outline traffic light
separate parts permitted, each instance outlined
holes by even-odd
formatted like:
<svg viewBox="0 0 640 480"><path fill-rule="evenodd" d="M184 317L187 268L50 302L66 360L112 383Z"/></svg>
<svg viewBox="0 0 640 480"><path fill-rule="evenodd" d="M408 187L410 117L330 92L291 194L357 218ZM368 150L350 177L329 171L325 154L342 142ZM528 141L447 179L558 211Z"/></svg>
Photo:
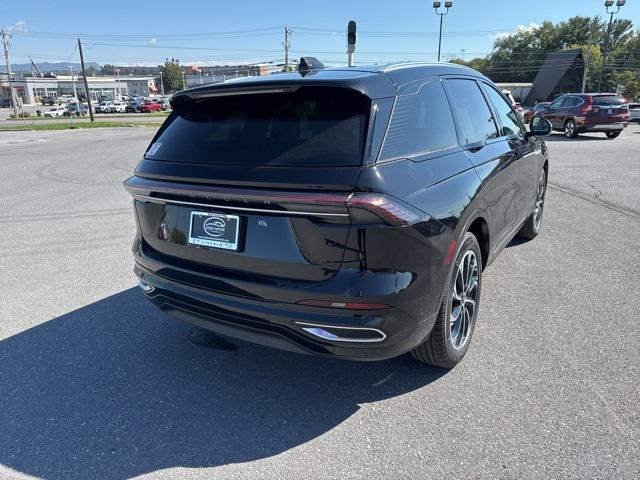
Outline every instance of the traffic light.
<svg viewBox="0 0 640 480"><path fill-rule="evenodd" d="M356 22L352 20L348 22L347 35L347 44L350 45L355 45L356 43Z"/></svg>

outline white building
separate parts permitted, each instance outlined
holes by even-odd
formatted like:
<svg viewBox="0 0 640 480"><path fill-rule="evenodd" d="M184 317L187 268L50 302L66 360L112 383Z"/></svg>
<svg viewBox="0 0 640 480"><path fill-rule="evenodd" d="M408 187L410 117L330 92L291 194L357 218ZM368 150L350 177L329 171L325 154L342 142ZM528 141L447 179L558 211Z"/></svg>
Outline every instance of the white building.
<svg viewBox="0 0 640 480"><path fill-rule="evenodd" d="M131 95L148 96L158 94L160 90L159 86L156 83L156 79L152 77L135 77L121 76L119 81L126 85L126 90L130 96Z"/></svg>
<svg viewBox="0 0 640 480"><path fill-rule="evenodd" d="M21 76L13 75L13 83L17 98L24 104L39 104L43 96L53 96L57 97L65 95L85 97L85 88L82 76L58 76L54 78L44 78L29 76ZM102 97L109 97L116 99L120 95L135 95L148 96L158 93L155 77L129 77L121 76L121 78L113 77L87 77L89 91L92 101L97 101ZM7 74L0 74L0 98L10 98L9 82Z"/></svg>

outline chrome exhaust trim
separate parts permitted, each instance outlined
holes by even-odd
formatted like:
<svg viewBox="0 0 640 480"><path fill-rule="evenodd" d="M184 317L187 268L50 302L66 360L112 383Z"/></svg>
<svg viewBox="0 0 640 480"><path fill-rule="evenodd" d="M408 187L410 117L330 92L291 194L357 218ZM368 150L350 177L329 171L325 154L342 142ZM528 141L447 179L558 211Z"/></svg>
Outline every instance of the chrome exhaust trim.
<svg viewBox="0 0 640 480"><path fill-rule="evenodd" d="M315 324L302 322L294 322L301 326L304 331L320 338L336 342L369 343L378 343L384 341L387 337L385 333L379 329L368 327L351 327L328 325ZM356 336L351 336L359 332L373 334L376 336L364 337L359 338ZM350 336L340 335L340 330L352 332Z"/></svg>
<svg viewBox="0 0 640 480"><path fill-rule="evenodd" d="M152 286L140 280L138 285L141 290L145 293L150 293L156 289Z"/></svg>

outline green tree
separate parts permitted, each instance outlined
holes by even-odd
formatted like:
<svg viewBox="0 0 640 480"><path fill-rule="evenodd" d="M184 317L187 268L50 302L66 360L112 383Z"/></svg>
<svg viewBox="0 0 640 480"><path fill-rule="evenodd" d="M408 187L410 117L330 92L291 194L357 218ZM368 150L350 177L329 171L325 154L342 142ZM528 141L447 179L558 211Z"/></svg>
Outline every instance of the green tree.
<svg viewBox="0 0 640 480"><path fill-rule="evenodd" d="M531 82L549 53L566 49L573 45L587 45L590 39L593 44L597 44L603 35L604 23L597 17L593 18L577 16L557 24L547 21L538 26L532 26L498 38L494 44L494 49L488 58L490 63L487 74L495 81Z"/></svg>
<svg viewBox="0 0 640 480"><path fill-rule="evenodd" d="M586 91L595 91L597 85L598 79L602 65L602 54L599 45L595 44L590 45L586 44L587 45L571 45L569 48L573 49L578 48L582 50L583 57L584 61L587 66L587 72Z"/></svg>
<svg viewBox="0 0 640 480"><path fill-rule="evenodd" d="M484 58L477 58L464 62L459 59L453 59L457 63L462 63L483 73L498 82L532 82L549 53L575 48L582 49L583 57L588 64L587 90L595 91L602 71L603 77L602 90L615 90L619 73L627 71L637 71L640 66L640 29L633 31L631 21L626 19L615 19L610 26L599 17L576 16L557 23L546 21L539 25L533 25L529 28L521 28L512 33L502 35L495 40L492 52ZM603 63L604 51L608 52L607 59ZM630 77L624 76L626 82L631 81Z"/></svg>
<svg viewBox="0 0 640 480"><path fill-rule="evenodd" d="M106 64L102 66L101 73L104 75L116 75L116 69L114 65L110 64Z"/></svg>
<svg viewBox="0 0 640 480"><path fill-rule="evenodd" d="M171 91L181 90L184 86L183 81L183 72L178 59L169 59L167 58L164 64L161 68L163 75L163 81L166 88Z"/></svg>
<svg viewBox="0 0 640 480"><path fill-rule="evenodd" d="M448 60L449 63L452 63L466 66L467 64L465 60L461 58L457 57L453 57Z"/></svg>
<svg viewBox="0 0 640 480"><path fill-rule="evenodd" d="M640 76L637 72L627 71L617 71L612 74L612 82L615 86L622 85L624 89L623 94L626 99L633 102L637 100L640 95Z"/></svg>

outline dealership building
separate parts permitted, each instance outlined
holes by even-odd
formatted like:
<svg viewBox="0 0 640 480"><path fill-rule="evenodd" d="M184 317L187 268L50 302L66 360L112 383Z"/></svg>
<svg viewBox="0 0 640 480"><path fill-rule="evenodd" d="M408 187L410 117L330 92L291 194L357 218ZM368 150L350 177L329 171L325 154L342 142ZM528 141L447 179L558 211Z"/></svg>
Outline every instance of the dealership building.
<svg viewBox="0 0 640 480"><path fill-rule="evenodd" d="M14 88L17 98L24 104L39 104L43 96L52 96L59 97L63 95L78 96L84 99L85 91L83 76L57 76L45 77L12 75ZM160 90L154 77L134 77L123 76L119 77L87 77L88 87L91 99L96 102L101 96L116 98L120 95L133 95L148 96L158 94ZM0 98L11 98L8 76L0 73Z"/></svg>

